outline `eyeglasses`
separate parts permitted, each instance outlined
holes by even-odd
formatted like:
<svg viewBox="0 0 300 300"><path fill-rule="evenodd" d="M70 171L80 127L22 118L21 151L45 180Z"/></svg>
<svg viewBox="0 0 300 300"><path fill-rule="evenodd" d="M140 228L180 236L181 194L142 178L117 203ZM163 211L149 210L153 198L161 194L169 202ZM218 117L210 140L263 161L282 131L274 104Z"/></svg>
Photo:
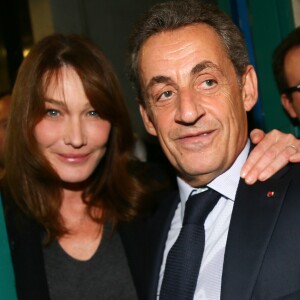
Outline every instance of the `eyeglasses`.
<svg viewBox="0 0 300 300"><path fill-rule="evenodd" d="M290 87L282 91L284 92L281 93L290 94L294 92L300 92L300 83L299 85L292 87Z"/></svg>

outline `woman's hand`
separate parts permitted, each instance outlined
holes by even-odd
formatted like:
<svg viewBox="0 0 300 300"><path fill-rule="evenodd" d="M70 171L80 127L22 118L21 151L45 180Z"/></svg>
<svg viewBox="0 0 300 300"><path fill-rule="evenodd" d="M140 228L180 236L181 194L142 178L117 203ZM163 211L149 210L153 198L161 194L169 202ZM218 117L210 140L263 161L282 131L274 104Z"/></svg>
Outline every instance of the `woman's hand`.
<svg viewBox="0 0 300 300"><path fill-rule="evenodd" d="M261 181L265 181L290 162L294 163L296 162L300 162L300 140L291 134L286 134L277 130L273 130L266 134L261 130L255 129L251 131L250 136L252 143L257 145L250 154L241 171L241 177L244 178L247 184L254 184L257 180Z"/></svg>

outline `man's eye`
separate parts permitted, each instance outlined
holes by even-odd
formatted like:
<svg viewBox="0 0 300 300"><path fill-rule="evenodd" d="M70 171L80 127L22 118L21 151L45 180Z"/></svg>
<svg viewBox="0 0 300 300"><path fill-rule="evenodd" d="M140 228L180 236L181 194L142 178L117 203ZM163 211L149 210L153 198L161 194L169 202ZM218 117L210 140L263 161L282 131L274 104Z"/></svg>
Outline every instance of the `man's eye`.
<svg viewBox="0 0 300 300"><path fill-rule="evenodd" d="M206 87L211 87L215 85L216 83L216 81L212 79L207 79L209 80L205 80L204 83Z"/></svg>
<svg viewBox="0 0 300 300"><path fill-rule="evenodd" d="M49 109L47 110L46 111L46 115L51 117L55 117L60 115L59 111L58 111L54 109Z"/></svg>
<svg viewBox="0 0 300 300"><path fill-rule="evenodd" d="M159 100L164 99L170 98L173 94L173 92L171 91L167 91L163 92L159 97Z"/></svg>

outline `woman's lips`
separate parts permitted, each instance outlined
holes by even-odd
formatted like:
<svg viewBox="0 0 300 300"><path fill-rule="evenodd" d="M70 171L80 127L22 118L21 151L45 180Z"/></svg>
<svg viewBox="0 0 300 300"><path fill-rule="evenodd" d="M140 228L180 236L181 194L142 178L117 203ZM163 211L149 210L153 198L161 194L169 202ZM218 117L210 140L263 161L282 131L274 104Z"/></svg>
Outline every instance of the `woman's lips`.
<svg viewBox="0 0 300 300"><path fill-rule="evenodd" d="M89 156L89 154L58 154L60 160L70 163L79 163L83 162L87 160Z"/></svg>

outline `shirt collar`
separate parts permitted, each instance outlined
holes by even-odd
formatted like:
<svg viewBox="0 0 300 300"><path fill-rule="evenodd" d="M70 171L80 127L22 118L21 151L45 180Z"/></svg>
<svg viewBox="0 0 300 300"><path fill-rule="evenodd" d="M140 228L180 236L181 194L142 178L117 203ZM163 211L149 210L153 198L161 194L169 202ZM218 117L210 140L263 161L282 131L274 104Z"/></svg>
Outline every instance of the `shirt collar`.
<svg viewBox="0 0 300 300"><path fill-rule="evenodd" d="M207 186L213 189L218 192L223 196L228 199L234 201L236 194L240 178L240 173L241 169L247 158L249 152L250 146L250 141L248 140L244 148L230 168L210 182ZM191 186L181 179L182 178L177 177L177 180L182 208L182 212L184 211L185 203L192 191L201 192L207 188L195 188Z"/></svg>

